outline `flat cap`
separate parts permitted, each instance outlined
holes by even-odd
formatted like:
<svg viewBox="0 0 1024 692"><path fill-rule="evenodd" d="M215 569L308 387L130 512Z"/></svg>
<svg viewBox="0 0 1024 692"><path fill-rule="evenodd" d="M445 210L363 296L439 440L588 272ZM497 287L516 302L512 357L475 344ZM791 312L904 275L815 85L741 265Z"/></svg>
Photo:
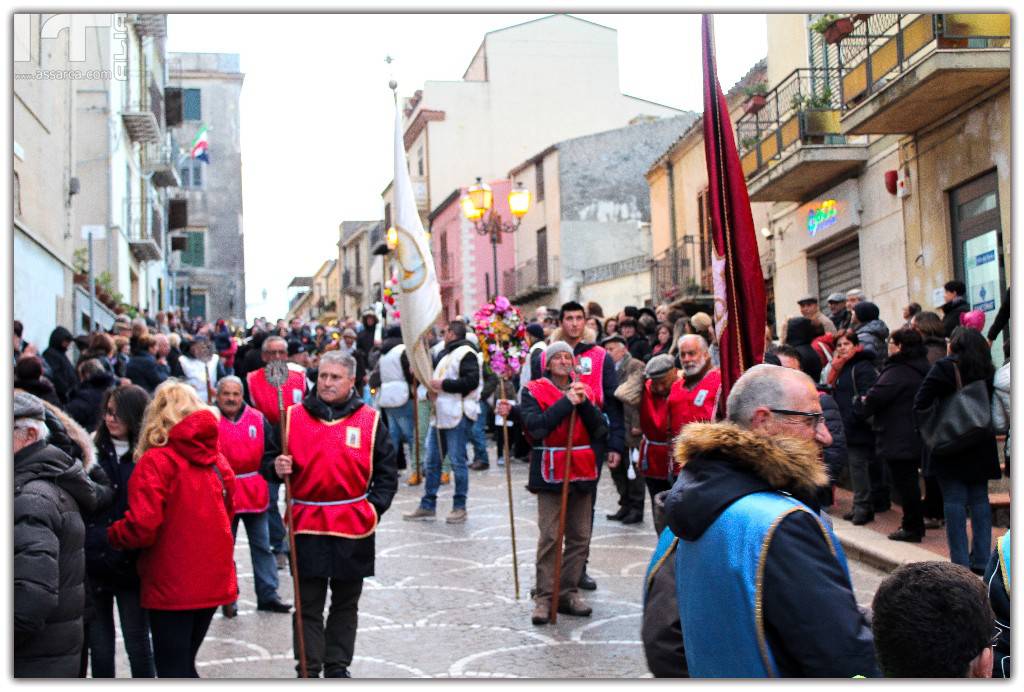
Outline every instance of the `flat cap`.
<svg viewBox="0 0 1024 692"><path fill-rule="evenodd" d="M645 378L649 380L662 377L675 367L674 358L667 354L660 354L651 358L645 366L644 371Z"/></svg>
<svg viewBox="0 0 1024 692"><path fill-rule="evenodd" d="M827 303L845 303L846 298L844 294L840 292L836 292L829 295L827 299Z"/></svg>
<svg viewBox="0 0 1024 692"><path fill-rule="evenodd" d="M45 422L45 407L40 399L33 395L26 392L19 391L14 394L13 401L13 417L15 420L23 418L30 418Z"/></svg>
<svg viewBox="0 0 1024 692"><path fill-rule="evenodd" d="M818 297L809 294L800 298L797 302L798 304L811 303L818 303L819 301Z"/></svg>
<svg viewBox="0 0 1024 692"><path fill-rule="evenodd" d="M628 342L624 337L619 334L615 333L607 336L600 342L602 346L612 342L617 342L628 346Z"/></svg>

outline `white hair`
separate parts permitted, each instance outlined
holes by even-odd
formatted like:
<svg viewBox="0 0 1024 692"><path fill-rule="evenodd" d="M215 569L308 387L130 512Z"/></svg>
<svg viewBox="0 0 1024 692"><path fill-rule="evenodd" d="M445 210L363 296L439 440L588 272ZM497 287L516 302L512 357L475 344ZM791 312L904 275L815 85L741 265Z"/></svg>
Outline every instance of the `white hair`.
<svg viewBox="0 0 1024 692"><path fill-rule="evenodd" d="M227 376L223 377L217 382L216 390L219 394L224 384L231 383L237 384L240 388L244 389L242 381L239 377L232 375Z"/></svg>
<svg viewBox="0 0 1024 692"><path fill-rule="evenodd" d="M49 439L49 430L44 421L34 418L29 418L25 417L14 420L14 430L25 430L34 429L37 433L37 438L44 441Z"/></svg>
<svg viewBox="0 0 1024 692"><path fill-rule="evenodd" d="M357 365L355 360L351 355L335 350L324 352L320 357L318 365L331 364L335 364L340 365L345 368L350 377L354 377L357 370Z"/></svg>
<svg viewBox="0 0 1024 692"><path fill-rule="evenodd" d="M702 336L698 334L684 334L677 340L677 349L681 349L685 340L689 338L696 338L703 353L709 353L709 346L707 340Z"/></svg>
<svg viewBox="0 0 1024 692"><path fill-rule="evenodd" d="M785 382L790 373L796 373L797 371L770 364L758 364L747 370L732 387L727 400L727 416L730 421L743 428L750 428L754 412L758 407L779 408L788 408L789 397Z"/></svg>

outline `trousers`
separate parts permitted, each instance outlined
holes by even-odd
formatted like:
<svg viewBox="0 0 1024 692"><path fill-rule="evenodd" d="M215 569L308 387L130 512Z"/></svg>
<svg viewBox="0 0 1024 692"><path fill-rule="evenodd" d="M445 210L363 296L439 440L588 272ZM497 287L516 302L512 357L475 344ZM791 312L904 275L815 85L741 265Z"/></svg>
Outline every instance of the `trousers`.
<svg viewBox="0 0 1024 692"><path fill-rule="evenodd" d="M157 678L199 678L195 666L195 658L215 613L215 608L176 611L152 609L148 611L152 635L153 651Z"/></svg>
<svg viewBox="0 0 1024 692"><path fill-rule="evenodd" d="M363 580L345 580L316 577L300 577L299 585L307 670L310 677L318 676L322 668L326 677L330 677L342 669L348 668L353 658L358 622L358 603L363 586ZM300 672L299 653L296 619L293 613L293 645L297 662L295 671ZM323 616L328 587L331 597L326 623Z"/></svg>
<svg viewBox="0 0 1024 692"><path fill-rule="evenodd" d="M559 584L559 601L567 601L578 593L578 586L587 558L592 531L593 492L576 492L570 489L567 505L562 563ZM561 492L537 492L539 533L536 562L536 601L550 604L553 592L554 569L557 552L557 533L559 524L561 501Z"/></svg>

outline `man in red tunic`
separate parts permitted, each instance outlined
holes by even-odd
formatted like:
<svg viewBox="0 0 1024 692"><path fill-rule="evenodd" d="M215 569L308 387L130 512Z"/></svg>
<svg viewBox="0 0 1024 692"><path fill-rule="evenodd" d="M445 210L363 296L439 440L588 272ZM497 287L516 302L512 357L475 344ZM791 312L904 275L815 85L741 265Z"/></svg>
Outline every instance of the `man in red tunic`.
<svg viewBox="0 0 1024 692"><path fill-rule="evenodd" d="M278 427L280 419L279 401L276 388L266 381L265 368L248 372L245 380L247 399L252 406L264 415L272 426ZM284 569L287 565L286 558L289 548L283 523L278 506L281 484L276 479L272 479L269 484L270 505L268 511L268 524L271 548L276 558L278 569ZM286 409L290 406L302 402L306 389L305 373L296 365L290 363L288 379L282 388L283 404ZM268 336L263 342L261 348L261 358L265 365L275 361L288 362L288 345L284 338L277 336Z"/></svg>
<svg viewBox="0 0 1024 692"><path fill-rule="evenodd" d="M609 430L597 402L597 395L589 385L569 379L574 367L572 346L559 340L546 348L544 376L529 383L523 391L520 413L524 429L534 446L531 452L528 489L537 495L539 532L536 565L535 608L532 615L532 624L539 625L548 623L552 598L558 598L558 612L576 616L590 616L592 609L579 594L579 584L586 562L592 530L593 499ZM553 593L554 565L558 548L556 544L567 450L570 445L573 450L569 475L570 488L566 512L563 558L558 595ZM569 437L570 418L574 410L576 417L571 441Z"/></svg>
<svg viewBox="0 0 1024 692"><path fill-rule="evenodd" d="M292 494L292 529L294 533L307 669L311 677L350 677L348 668L353 658L358 619L358 603L365 577L373 576L375 551L374 533L380 516L388 509L397 489L396 454L378 412L364 403L353 388L357 366L352 356L331 350L320 358L316 391L287 411L285 423L287 455L270 449L264 457L263 474L281 480L290 475ZM325 628L323 614L328 588L331 593L331 604Z"/></svg>
<svg viewBox="0 0 1024 692"><path fill-rule="evenodd" d="M268 483L259 473L268 438L273 443L274 428L258 410L244 403L242 380L235 376L227 376L218 381L215 402L222 415L218 423L220 448L236 475L232 532L235 537L240 519L245 524L253 570L258 610L282 613L290 612L291 606L282 602L277 590L279 585L274 556L270 547L267 517L269 498ZM237 615L237 604L222 605L223 614L229 618Z"/></svg>

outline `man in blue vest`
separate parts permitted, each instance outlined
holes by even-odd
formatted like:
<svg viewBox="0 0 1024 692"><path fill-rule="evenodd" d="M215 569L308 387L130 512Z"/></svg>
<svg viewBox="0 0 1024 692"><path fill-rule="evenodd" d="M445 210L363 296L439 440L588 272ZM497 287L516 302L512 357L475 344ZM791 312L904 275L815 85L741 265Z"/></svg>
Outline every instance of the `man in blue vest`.
<svg viewBox="0 0 1024 692"><path fill-rule="evenodd" d="M688 671L691 677L878 677L871 631L856 603L843 550L823 517L816 499L817 488L829 482L820 451L831 443L814 382L804 373L772 365L756 365L734 384L727 401L728 422L694 423L684 427L674 450L681 472L665 503L669 527L679 539L675 546L676 589Z"/></svg>

